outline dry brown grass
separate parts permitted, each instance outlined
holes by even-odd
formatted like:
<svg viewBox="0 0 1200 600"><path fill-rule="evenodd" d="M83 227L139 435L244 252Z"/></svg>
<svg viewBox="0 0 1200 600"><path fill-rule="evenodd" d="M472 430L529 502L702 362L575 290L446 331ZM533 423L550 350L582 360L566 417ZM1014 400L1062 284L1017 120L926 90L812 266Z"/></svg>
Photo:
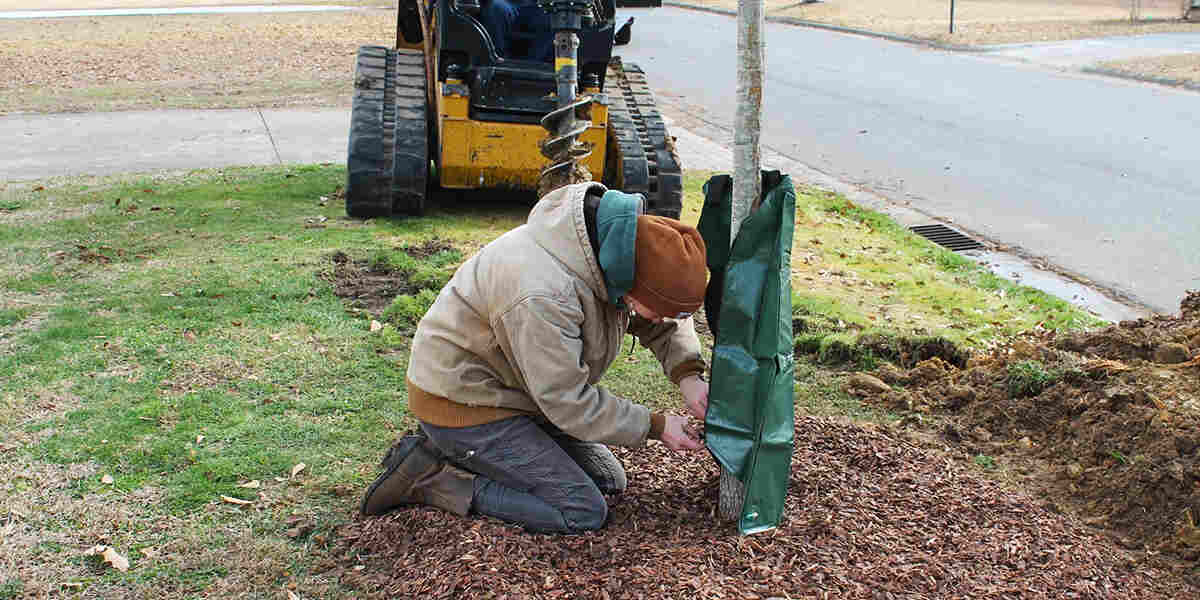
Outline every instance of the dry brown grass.
<svg viewBox="0 0 1200 600"><path fill-rule="evenodd" d="M1179 0L1143 0L1141 18L1155 22L1130 23L1130 6L1127 0L956 0L955 5L955 34L948 33L950 0L835 0L806 4L790 0L765 0L767 15L790 17L858 29L963 45L979 45L1060 40L1173 31L1200 31L1200 23L1179 22L1183 10ZM695 4L736 10L737 0L694 0Z"/></svg>
<svg viewBox="0 0 1200 600"><path fill-rule="evenodd" d="M0 82L0 113L94 111L165 107L219 108L345 105L349 102L354 54L361 44L390 44L394 36L394 12L370 10L338 13L298 13L267 15L188 15L161 17L70 18L0 22L0 71L10 74Z"/></svg>
<svg viewBox="0 0 1200 600"><path fill-rule="evenodd" d="M1200 85L1200 55L1194 54L1179 54L1122 61L1114 61L1101 63L1099 67L1138 77L1146 77L1164 79Z"/></svg>

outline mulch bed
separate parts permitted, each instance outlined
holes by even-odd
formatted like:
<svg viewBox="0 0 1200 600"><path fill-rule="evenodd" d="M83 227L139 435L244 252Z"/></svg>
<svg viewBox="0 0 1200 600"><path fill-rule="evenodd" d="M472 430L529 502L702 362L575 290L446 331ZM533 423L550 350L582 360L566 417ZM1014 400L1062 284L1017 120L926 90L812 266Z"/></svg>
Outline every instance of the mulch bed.
<svg viewBox="0 0 1200 600"><path fill-rule="evenodd" d="M339 531L341 562L330 574L366 596L376 598L865 598L874 599L995 598L1196 598L1200 591L1169 573L1139 562L1135 556L1067 515L1056 513L1037 500L970 473L946 454L928 452L883 430L817 418L799 418L795 427L796 441L784 521L775 531L744 537L714 519L719 471L706 454L679 455L656 443L639 450L617 450L629 473L628 492L610 499L610 523L604 530L573 536L536 535L485 517L460 518L428 508L404 508L384 517L353 521Z"/></svg>

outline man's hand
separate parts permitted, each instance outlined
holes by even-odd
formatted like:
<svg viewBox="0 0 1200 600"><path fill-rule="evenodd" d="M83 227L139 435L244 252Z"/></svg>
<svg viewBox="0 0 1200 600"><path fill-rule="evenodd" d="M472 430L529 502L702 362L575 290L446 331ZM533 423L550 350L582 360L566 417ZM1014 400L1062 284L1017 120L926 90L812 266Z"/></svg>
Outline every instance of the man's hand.
<svg viewBox="0 0 1200 600"><path fill-rule="evenodd" d="M692 374L679 381L679 386L684 398L684 404L689 414L704 423L708 404L709 384L697 375Z"/></svg>
<svg viewBox="0 0 1200 600"><path fill-rule="evenodd" d="M674 451L693 451L702 448L699 435L689 423L687 417L679 415L666 415L664 429L660 440L669 448Z"/></svg>

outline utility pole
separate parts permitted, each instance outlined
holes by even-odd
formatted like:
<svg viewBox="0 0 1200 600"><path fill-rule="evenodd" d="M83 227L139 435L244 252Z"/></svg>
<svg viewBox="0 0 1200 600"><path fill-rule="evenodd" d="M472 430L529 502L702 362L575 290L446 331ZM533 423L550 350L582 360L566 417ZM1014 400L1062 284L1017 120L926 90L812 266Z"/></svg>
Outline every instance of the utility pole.
<svg viewBox="0 0 1200 600"><path fill-rule="evenodd" d="M761 157L760 138L763 95L764 53L763 37L764 25L763 0L739 0L737 43L738 52L737 103L734 126L734 165L730 243L735 240L741 224L760 204L762 197ZM730 471L722 469L719 492L718 517L727 523L740 518L745 493L744 486Z"/></svg>

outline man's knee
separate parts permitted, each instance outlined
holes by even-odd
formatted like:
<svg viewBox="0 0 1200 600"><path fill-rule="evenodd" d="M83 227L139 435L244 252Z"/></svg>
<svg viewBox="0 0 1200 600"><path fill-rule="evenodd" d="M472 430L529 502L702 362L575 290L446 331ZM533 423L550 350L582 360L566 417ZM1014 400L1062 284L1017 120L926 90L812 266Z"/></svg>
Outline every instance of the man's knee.
<svg viewBox="0 0 1200 600"><path fill-rule="evenodd" d="M604 497L599 490L593 487L579 501L577 505L568 517L567 521L573 530L578 531L594 530L602 528L606 524L608 513L608 507Z"/></svg>

